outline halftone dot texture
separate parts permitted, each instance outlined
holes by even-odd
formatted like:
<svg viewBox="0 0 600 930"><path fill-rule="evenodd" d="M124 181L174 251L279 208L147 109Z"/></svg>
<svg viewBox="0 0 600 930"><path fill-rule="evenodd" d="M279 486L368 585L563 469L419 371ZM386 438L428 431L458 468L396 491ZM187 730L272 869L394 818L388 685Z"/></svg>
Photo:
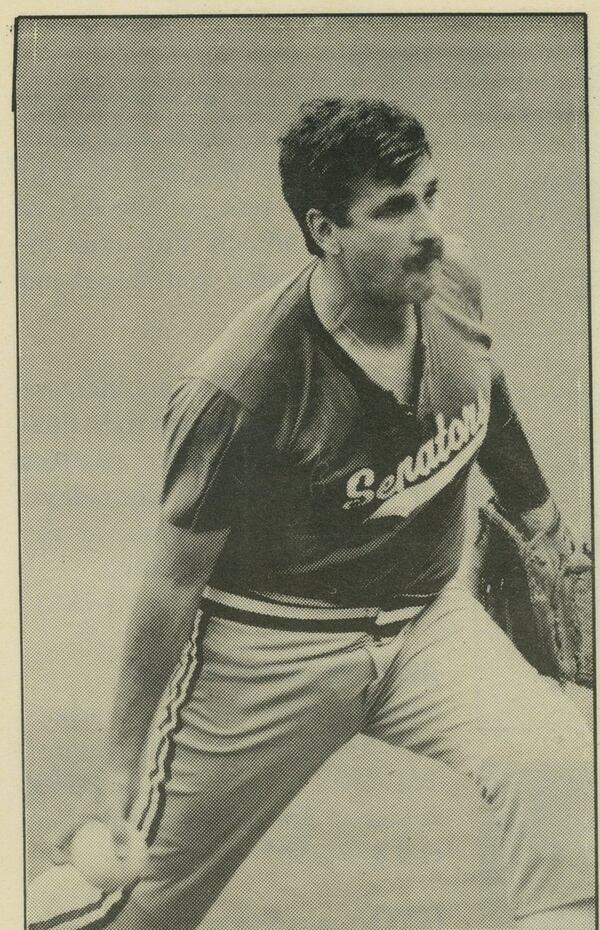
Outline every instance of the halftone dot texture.
<svg viewBox="0 0 600 930"><path fill-rule="evenodd" d="M154 518L160 475L160 418L182 365L213 339L240 307L306 262L302 238L280 195L276 141L302 102L312 96L375 96L406 106L424 121L439 165L446 228L467 242L483 278L484 319L494 335L526 431L568 522L589 535L589 479L583 17L359 17L22 19L19 24L17 75L18 213L22 456L23 579L30 855L33 871L43 863L41 833L54 825L56 809L82 805L98 730L105 718L123 627ZM451 924L443 902L456 899L460 868L463 821L448 814L447 855L435 873L440 912L426 917L422 926ZM429 846L408 795L401 829L413 839L414 873L440 851ZM261 924L284 928L276 903ZM355 836L350 818L340 843L351 850ZM375 762L358 747L355 758L363 771ZM430 827L438 829L440 810L429 807Z"/></svg>
<svg viewBox="0 0 600 930"><path fill-rule="evenodd" d="M160 736L148 757L149 778L135 816L152 843L142 883L125 893L106 896L91 913L71 915L59 925L70 930L103 927L107 907L115 918L108 924L113 930L193 928L258 841L313 775L317 777L253 854L255 860L208 918L208 926L294 926L303 921L320 928L359 925L370 917L374 926L494 926L514 910L521 916L591 896L594 877L592 733L558 688L538 676L476 603L462 594L444 597L414 627L379 646L364 636L277 631L207 619L201 648L188 650L172 679L158 729ZM447 763L470 781L472 792L485 802L488 823L474 803L456 835L447 835L449 816L447 778L440 763ZM368 748L345 754L325 777L317 769L359 732L402 749L395 758L374 748L376 766L368 761ZM407 748L436 763L428 798L417 779L411 791L400 794ZM419 842L417 798L432 817L437 803L441 823L428 825L440 847L411 863ZM448 893L449 871L461 884Z"/></svg>

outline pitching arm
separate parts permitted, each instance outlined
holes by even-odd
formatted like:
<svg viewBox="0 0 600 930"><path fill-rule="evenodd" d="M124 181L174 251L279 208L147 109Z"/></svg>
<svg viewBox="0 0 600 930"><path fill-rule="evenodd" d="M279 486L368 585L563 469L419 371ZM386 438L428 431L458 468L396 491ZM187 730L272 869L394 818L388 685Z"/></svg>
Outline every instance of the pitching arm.
<svg viewBox="0 0 600 930"><path fill-rule="evenodd" d="M144 749L151 723L165 688L192 633L201 597L236 519L236 490L239 486L239 464L246 453L250 415L226 394L198 379L190 379L182 384L171 400L165 419L165 467L160 520L139 591L126 632L118 681L107 738L107 755L116 763L110 776L115 783L115 791L128 790Z"/></svg>
<svg viewBox="0 0 600 930"><path fill-rule="evenodd" d="M119 675L107 737L107 752L114 761L114 779L123 783L123 789L128 792L130 779L136 770L143 752L152 719L168 681L192 632L201 595L227 538L227 530L216 530L199 534L174 526L165 520L161 520L128 625L123 646Z"/></svg>

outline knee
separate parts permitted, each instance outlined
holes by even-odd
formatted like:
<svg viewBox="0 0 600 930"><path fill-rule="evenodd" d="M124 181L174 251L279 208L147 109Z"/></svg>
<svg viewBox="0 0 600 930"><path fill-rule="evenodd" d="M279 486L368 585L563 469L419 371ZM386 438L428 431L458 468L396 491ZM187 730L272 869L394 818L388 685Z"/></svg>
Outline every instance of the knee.
<svg viewBox="0 0 600 930"><path fill-rule="evenodd" d="M505 826L519 829L530 843L536 841L544 848L551 838L557 849L564 844L582 846L585 836L593 837L594 817L594 764L593 741L590 732L579 731L566 740L554 735L525 751L521 748L493 765L495 772L490 784L482 789L483 797L510 818Z"/></svg>
<svg viewBox="0 0 600 930"><path fill-rule="evenodd" d="M494 808L502 829L503 843L514 886L518 913L523 914L593 897L595 884L595 837L593 743L591 733L581 730L571 734L570 739L549 738L544 742L538 741L529 753L520 752L509 760L493 789L483 788L483 796Z"/></svg>
<svg viewBox="0 0 600 930"><path fill-rule="evenodd" d="M507 774L509 790L513 791L516 801L526 805L534 813L540 813L548 823L564 816L563 811L569 811L575 816L580 811L579 820L582 815L589 815L589 820L593 822L594 778L594 751L592 734L585 728L561 733L556 731L541 735L525 750L521 747L511 758Z"/></svg>

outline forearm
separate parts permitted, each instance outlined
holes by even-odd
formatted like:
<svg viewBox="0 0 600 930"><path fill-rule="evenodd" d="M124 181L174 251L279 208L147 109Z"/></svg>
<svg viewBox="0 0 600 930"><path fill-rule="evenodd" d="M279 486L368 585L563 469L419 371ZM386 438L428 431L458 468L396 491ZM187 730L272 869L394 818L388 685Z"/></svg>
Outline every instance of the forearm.
<svg viewBox="0 0 600 930"><path fill-rule="evenodd" d="M513 520L519 519L524 513L544 506L549 499L549 491L514 408L502 375L497 372L492 385L491 410L487 436L480 452L479 462L483 472L490 482L501 505Z"/></svg>
<svg viewBox="0 0 600 930"><path fill-rule="evenodd" d="M227 535L227 531L216 531L198 534L162 524L126 631L120 667L107 736L107 752L114 761L114 767L127 773L135 768L144 749L150 725L164 690L181 656L184 646L192 634L202 592L208 581Z"/></svg>
<svg viewBox="0 0 600 930"><path fill-rule="evenodd" d="M162 694L176 666L184 646L192 631L199 600L199 587L197 583L179 584L171 579L154 575L145 578L135 603L126 633L107 737L107 747L117 767L129 770L135 767L143 751L150 725Z"/></svg>

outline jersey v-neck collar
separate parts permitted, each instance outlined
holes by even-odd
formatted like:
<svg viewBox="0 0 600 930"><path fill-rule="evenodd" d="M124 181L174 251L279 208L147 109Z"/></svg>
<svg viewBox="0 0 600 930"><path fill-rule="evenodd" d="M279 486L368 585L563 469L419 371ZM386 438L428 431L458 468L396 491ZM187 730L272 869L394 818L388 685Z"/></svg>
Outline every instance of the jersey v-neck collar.
<svg viewBox="0 0 600 930"><path fill-rule="evenodd" d="M310 274L302 296L305 321L310 331L326 354L346 375L355 389L358 396L365 401L368 409L384 404L391 413L412 417L418 416L424 410L426 372L427 368L427 345L423 330L421 308L415 305L418 333L417 338L418 354L412 402L400 402L393 391L386 389L370 377L365 371L342 347L322 322L316 313L310 293Z"/></svg>

